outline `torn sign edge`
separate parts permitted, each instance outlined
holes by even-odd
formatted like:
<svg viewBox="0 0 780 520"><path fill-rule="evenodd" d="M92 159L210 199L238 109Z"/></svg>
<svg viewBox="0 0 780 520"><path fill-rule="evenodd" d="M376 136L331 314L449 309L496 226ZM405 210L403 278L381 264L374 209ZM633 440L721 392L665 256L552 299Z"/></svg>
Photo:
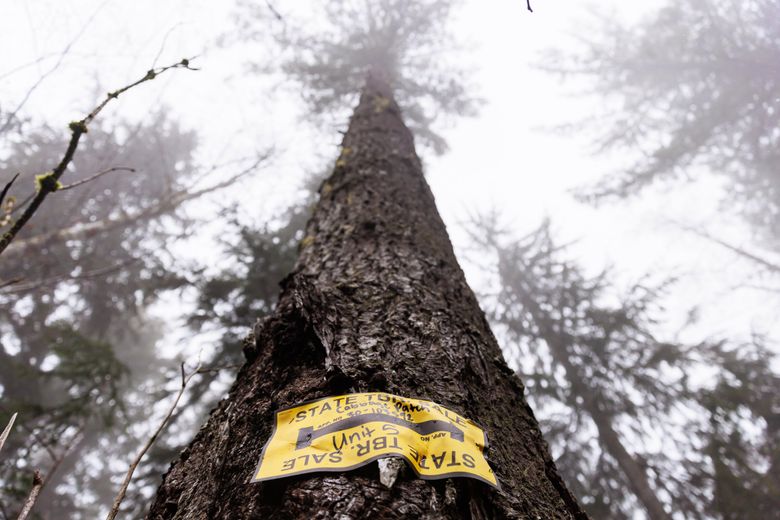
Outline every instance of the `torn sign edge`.
<svg viewBox="0 0 780 520"><path fill-rule="evenodd" d="M489 447L487 431L481 426L461 413L446 406L441 405L429 399L410 397L405 397L385 392L373 391L375 392L360 392L315 398L275 410L273 416L273 425L271 433L262 448L260 458L249 483L254 483L274 480L311 473L335 473L352 471L382 458L399 458L406 461L409 467L413 470L417 477L423 480L439 480L449 478L461 477L474 479L485 483L496 489L501 490L497 474L485 455ZM474 473L466 472L454 472L436 475L424 475L418 472L413 463L406 455L394 453L377 455L348 467L332 468L315 468L279 475L257 478L265 457L266 451L277 431L278 415L285 411L318 402L361 394L383 394L403 399L413 399L419 401L424 401L452 411L460 415L469 421L483 433L483 447L481 453L495 479L495 483Z"/></svg>

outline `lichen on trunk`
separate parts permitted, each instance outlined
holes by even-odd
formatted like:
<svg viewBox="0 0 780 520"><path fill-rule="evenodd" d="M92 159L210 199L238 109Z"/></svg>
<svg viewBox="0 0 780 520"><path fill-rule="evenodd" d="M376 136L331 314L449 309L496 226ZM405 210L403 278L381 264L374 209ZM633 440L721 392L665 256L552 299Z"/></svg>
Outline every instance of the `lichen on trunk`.
<svg viewBox="0 0 780 520"><path fill-rule="evenodd" d="M387 85L369 77L353 116L332 175L320 187L320 200L309 223L295 270L282 282L282 292L276 312L255 327L254 338L246 347L247 360L230 392L164 478L148 516L150 520L206 518L337 518L342 520L364 518L525 518L542 519L587 518L560 478L533 415L524 398L522 383L508 367L455 257L414 148L414 143ZM454 410L483 426L491 442L487 456L500 481L501 491L467 478L432 481L418 479L411 470L401 470L391 488L381 482L376 462L346 473L312 474L253 484L249 483L262 448L271 433L274 410L319 397L359 391L385 391L404 396L428 399Z"/></svg>

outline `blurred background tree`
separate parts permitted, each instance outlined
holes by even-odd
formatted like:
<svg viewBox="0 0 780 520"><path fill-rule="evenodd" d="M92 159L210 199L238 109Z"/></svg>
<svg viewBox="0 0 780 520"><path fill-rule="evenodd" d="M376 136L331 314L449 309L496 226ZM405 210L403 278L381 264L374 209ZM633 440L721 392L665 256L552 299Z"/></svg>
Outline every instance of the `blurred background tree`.
<svg viewBox="0 0 780 520"><path fill-rule="evenodd" d="M778 506L777 460L780 380L769 368L774 357L759 339L749 345L735 345L723 340L689 344L658 339L657 331L665 316L659 300L671 281L653 284L649 276L620 295L606 271L591 277L565 256L566 248L554 244L549 221L522 239L513 239L500 229L494 217L482 219L474 229L475 243L493 256L495 290L481 298L498 334L506 340L506 355L514 361L565 479L594 518L634 518L640 507L652 518L766 518Z"/></svg>
<svg viewBox="0 0 780 520"><path fill-rule="evenodd" d="M597 134L594 143L599 152L617 152L628 159L616 172L580 192L582 199L595 202L635 195L651 185L679 180L692 181L711 174L722 178L723 213L743 216L755 229L755 245L772 254L777 253L780 234L780 132L780 75L777 64L780 59L780 4L773 0L685 0L666 3L636 23L625 24L608 15L599 16L595 26L578 37L581 51L574 53L552 50L544 56L542 68L571 79L584 80L588 86L583 93L592 96L602 109L583 125Z"/></svg>
<svg viewBox="0 0 780 520"><path fill-rule="evenodd" d="M201 267L179 261L170 247L196 230L200 219L187 213L184 204L231 184L257 167L257 161L250 161L237 173L225 168L205 168L195 163L196 133L182 129L162 108L141 124L121 122L112 125L93 123L63 180L63 187L38 212L3 256L0 295L0 382L2 394L0 422L6 424L12 413L19 412L16 431L4 448L0 477L5 495L15 499L3 503L9 517L27 493L32 468L40 468L46 479L37 512L75 517L78 511L89 517L97 512L89 507L106 504L115 491L108 477L125 472L127 455L135 450L144 429L136 426L149 418L149 409L160 397L160 389L177 363L161 358L157 343L163 338L163 322L146 311L162 294L189 286ZM34 188L34 177L57 163L66 145L66 132L27 121L6 130L4 155L0 165L0 179L10 179L17 171L22 173L5 204L5 227L16 217Z"/></svg>
<svg viewBox="0 0 780 520"><path fill-rule="evenodd" d="M323 2L300 12L291 7L291 13L270 12L265 5L244 1L240 2L238 39L267 45L271 42L278 56L276 61L251 64L252 71L266 73L281 69L286 79L292 82L302 94L309 110L307 117L318 116L329 123L334 121L343 126L357 99L360 87L369 73L377 74L392 86L408 126L419 144L437 154L447 151L447 145L437 126L450 120L455 116L474 116L482 102L474 94L475 89L468 79L468 69L457 62L458 48L453 37L446 29L453 12L460 2L456 0L429 0L418 2L402 0L345 0ZM281 15L285 23L262 23Z"/></svg>
<svg viewBox="0 0 780 520"><path fill-rule="evenodd" d="M600 105L601 112L569 128L591 132L597 152L622 158L615 172L577 191L579 199L597 204L638 195L653 186L674 187L676 181L696 182L710 176L719 178L721 201L719 219L743 218L752 232L751 245L728 242L716 226L681 224L683 228L719 245L752 263L756 272L776 277L780 213L780 132L780 76L777 65L780 59L780 3L768 0L689 0L665 3L634 23L622 23L613 15L599 14L593 27L578 34L579 51L550 50L544 56L541 68L586 87L578 92ZM624 430L621 435L635 451L655 489L670 511L680 511L685 518L768 518L778 510L778 426L776 341L756 333L751 341L725 340L692 345L669 345L661 360L654 353L652 334L638 344L649 358L667 365L645 382L622 379L641 375L646 366L636 358L620 372L608 367L603 372L614 396L616 387L629 390L620 400L640 400L613 416ZM540 336L512 321L511 299L518 301L514 311L529 317L532 300L550 300L543 290L554 279L561 294L580 293L579 299L598 302L604 281L579 277L578 286L591 284L593 291L565 289L574 283L545 265L558 265L560 274L578 271L548 258L555 250L545 230L506 248L498 248L500 279L505 283L494 310L497 321L523 341ZM594 456L577 442L561 446L561 457L569 456L572 446L577 464L560 463L563 468L578 468L570 478L586 485L582 490L595 516L631 516L631 507L620 507L618 495L603 491L626 488L612 481L616 472L591 473L585 469ZM709 372L704 381L666 380L669 376ZM620 304L634 318L653 314L626 301ZM529 270L545 272L545 284L528 282ZM590 377L586 379L596 399L603 399L604 391ZM662 441L661 449L644 455L640 447L652 445L652 438ZM590 496L609 497L610 509L592 509L598 502ZM632 342L620 341L620 360L632 350ZM649 407L658 396L665 396L667 408ZM590 360L579 369L591 374L599 365ZM589 329L606 330L606 324L591 320ZM570 333L573 343L591 344ZM512 258L510 272L500 259ZM765 277L757 287L769 288ZM567 309L573 303L557 298ZM678 424L674 430L657 429ZM576 366L565 374L577 374Z"/></svg>

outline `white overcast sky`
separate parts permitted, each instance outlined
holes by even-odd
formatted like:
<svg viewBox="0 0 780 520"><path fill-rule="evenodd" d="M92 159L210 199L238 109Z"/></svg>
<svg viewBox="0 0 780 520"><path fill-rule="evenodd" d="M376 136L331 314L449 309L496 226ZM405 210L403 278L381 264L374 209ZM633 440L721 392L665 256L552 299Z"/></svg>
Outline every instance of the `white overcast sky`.
<svg viewBox="0 0 780 520"><path fill-rule="evenodd" d="M458 38L466 42L467 54L451 58L474 64L473 80L486 103L479 117L459 120L445 132L452 151L440 158L426 157L427 176L458 251L468 245L461 224L472 214L498 208L518 235L527 233L549 216L560 241L573 241L570 255L594 273L611 265L620 288L650 272L657 281L671 275L681 277L667 298L666 332L672 334L685 321L688 308L701 307L700 320L684 337L691 340L724 335L745 339L753 331L777 335L777 300L766 291L733 288L750 278L751 267L723 250L676 228L672 222L706 226L711 232L738 245L751 246L748 232L741 224L719 210L715 183L656 191L623 203L594 208L577 203L569 191L610 170L609 161L590 155L584 136L560 136L542 128L600 112L599 104L566 95L571 89L532 67L542 50L554 46L570 48L577 42L571 37L586 14L586 3L536 0L533 15L525 10L525 0L469 0L452 26ZM275 80L246 74L245 62L272 63L273 56L242 48L217 48L214 41L233 27L233 2L209 0L0 0L0 107L13 109L40 76L55 66L63 49L72 41L70 52L32 94L22 112L66 131L66 122L82 117L94 104L96 80L107 90L123 85L141 75L157 57L158 66L197 54L200 72L175 71L135 90L106 110L106 116L139 119L159 104L166 104L185 125L197 129L201 136L200 160L205 163L215 163L272 145L279 151L267 169L228 195L235 198L246 218L268 219L293 195L305 173L320 169L324 160L335 155L340 134L317 132L303 123L301 98L289 89L275 88ZM663 2L603 0L597 4L631 19ZM206 233L187 251L210 258L214 250ZM309 0L275 0L275 5L282 13ZM463 260L464 268L479 291L478 268Z"/></svg>

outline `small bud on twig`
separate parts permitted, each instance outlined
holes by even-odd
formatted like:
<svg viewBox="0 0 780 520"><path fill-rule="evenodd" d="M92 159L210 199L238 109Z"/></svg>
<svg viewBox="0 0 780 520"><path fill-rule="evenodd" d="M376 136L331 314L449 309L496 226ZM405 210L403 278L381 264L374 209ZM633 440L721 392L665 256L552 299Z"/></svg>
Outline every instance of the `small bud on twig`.
<svg viewBox="0 0 780 520"><path fill-rule="evenodd" d="M83 120L79 121L73 121L69 123L68 128L73 132L87 133L88 129L85 122Z"/></svg>
<svg viewBox="0 0 780 520"><path fill-rule="evenodd" d="M109 92L104 100L91 111L86 117L79 121L70 122L71 137L66 150L59 163L49 175L36 177L36 184L37 190L34 196L21 215L12 225L9 231L0 236L0 255L4 251L35 213L44 201L48 194L63 187L59 180L72 160L77 149L81 136L87 132L89 123L95 118L112 99L116 99L119 95L171 69L179 68L183 66L189 70L198 70L188 66L190 60L186 59L156 70L151 68L142 78L119 89ZM5 187L10 188L10 184Z"/></svg>
<svg viewBox="0 0 780 520"><path fill-rule="evenodd" d="M40 192L45 190L47 192L54 192L61 188L62 184L57 180L53 172L50 171L40 175L35 175L35 188L36 192Z"/></svg>

